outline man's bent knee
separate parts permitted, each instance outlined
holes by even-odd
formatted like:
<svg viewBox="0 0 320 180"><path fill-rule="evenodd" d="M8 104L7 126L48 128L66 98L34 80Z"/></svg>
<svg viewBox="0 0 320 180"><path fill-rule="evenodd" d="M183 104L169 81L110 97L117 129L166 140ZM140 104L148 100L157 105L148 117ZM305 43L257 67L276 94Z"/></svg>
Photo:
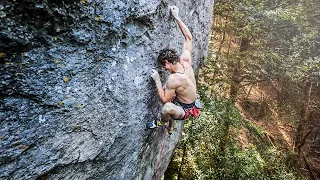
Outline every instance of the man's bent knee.
<svg viewBox="0 0 320 180"><path fill-rule="evenodd" d="M175 107L176 106L172 103L170 102L166 102L168 103L165 103L162 109L162 114L169 114L173 112Z"/></svg>
<svg viewBox="0 0 320 180"><path fill-rule="evenodd" d="M164 115L168 115L172 118L174 119L178 119L182 116L184 116L184 111L181 107L174 104L170 102L168 102L163 106L162 110L162 114Z"/></svg>

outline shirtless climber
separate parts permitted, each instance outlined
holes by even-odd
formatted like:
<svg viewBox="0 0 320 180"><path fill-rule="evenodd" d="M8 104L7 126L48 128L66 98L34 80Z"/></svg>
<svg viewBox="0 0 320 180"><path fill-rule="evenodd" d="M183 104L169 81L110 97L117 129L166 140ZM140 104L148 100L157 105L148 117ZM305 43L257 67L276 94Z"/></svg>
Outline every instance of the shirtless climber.
<svg viewBox="0 0 320 180"><path fill-rule="evenodd" d="M193 71L191 58L192 46L192 36L188 28L181 20L178 15L179 9L175 6L171 6L170 9L171 13L177 22L185 38L183 45L182 54L178 56L175 50L171 49L164 49L160 51L157 61L161 64L163 68L171 73L168 78L165 86L163 89L160 79L159 73L153 69L151 76L156 84L157 91L159 95L161 100L164 104L161 114L161 120L159 121L155 120L147 123L147 128L155 128L162 125L169 120L169 131L170 135L173 131L173 120L187 120L192 114L194 117L198 117L200 113L200 104L197 98L197 94L195 76Z"/></svg>

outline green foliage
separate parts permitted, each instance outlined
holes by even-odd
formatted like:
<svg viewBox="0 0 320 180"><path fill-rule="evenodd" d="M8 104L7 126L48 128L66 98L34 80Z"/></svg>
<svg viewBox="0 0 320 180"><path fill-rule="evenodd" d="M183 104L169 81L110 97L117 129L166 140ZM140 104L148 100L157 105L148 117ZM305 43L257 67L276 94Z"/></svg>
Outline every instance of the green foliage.
<svg viewBox="0 0 320 180"><path fill-rule="evenodd" d="M247 85L262 81L275 81L279 79L287 79L293 82L298 83L304 81L316 81L320 73L320 50L320 40L319 36L320 28L319 18L320 10L319 3L315 0L308 1L304 0L295 1L291 0L278 1L258 0L215 0L214 14L213 41L210 47L212 54L208 61L209 67L204 70L202 77L212 84L215 82L229 84L220 86L220 92L226 91L236 83L243 82ZM215 66L217 67L209 68Z"/></svg>
<svg viewBox="0 0 320 180"><path fill-rule="evenodd" d="M316 0L301 0L297 1L291 0L276 1L266 0L216 0L214 10L214 23L208 60L205 67L200 71L198 88L204 105L200 118L185 123L185 134L179 146L179 152L176 162L180 162L178 173L181 179L303 179L299 171L297 155L287 150L282 149L275 143L271 143L268 135L263 129L248 121L243 119L233 104L225 99L233 96L230 90L239 91L246 85L255 85L263 80L275 86L279 95L274 105L279 115L285 116L292 121L296 119L301 103L301 91L297 84L303 84L304 82L317 81L317 74L312 72L320 72L320 40L319 36L320 28L319 18L320 14L320 3ZM248 144L240 144L238 140L242 129L248 130ZM182 157L184 157L184 162L179 161Z"/></svg>
<svg viewBox="0 0 320 180"><path fill-rule="evenodd" d="M247 128L250 135L260 139L265 138L264 131L253 124L243 120L238 111L231 102L223 101L211 101L204 96L202 99L204 106L200 118L191 120L185 124L184 136L180 143L174 162L180 162L181 169L179 170L180 176L183 179L232 179L284 179L288 180L299 179L299 176L295 173L294 169L289 169L284 162L293 157L285 157L274 147L268 144L267 140L262 140L258 143L263 143L264 149L259 148L254 144L249 144L243 149L238 142L239 130L243 128ZM184 156L185 160L182 164L181 160L183 155L181 146L185 148L187 152Z"/></svg>

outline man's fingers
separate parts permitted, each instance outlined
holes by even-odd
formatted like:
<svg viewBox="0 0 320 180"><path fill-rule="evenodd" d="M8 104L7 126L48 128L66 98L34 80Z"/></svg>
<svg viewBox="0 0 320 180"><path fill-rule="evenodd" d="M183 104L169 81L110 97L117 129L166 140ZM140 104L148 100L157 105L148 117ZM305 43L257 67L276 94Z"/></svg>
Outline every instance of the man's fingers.
<svg viewBox="0 0 320 180"><path fill-rule="evenodd" d="M153 69L151 71L151 77L153 78L157 75L157 71Z"/></svg>
<svg viewBox="0 0 320 180"><path fill-rule="evenodd" d="M152 69L151 73L158 73L156 70Z"/></svg>
<svg viewBox="0 0 320 180"><path fill-rule="evenodd" d="M152 77L154 81L156 81L160 80L160 77L158 71L157 71L153 69L151 71L151 77Z"/></svg>

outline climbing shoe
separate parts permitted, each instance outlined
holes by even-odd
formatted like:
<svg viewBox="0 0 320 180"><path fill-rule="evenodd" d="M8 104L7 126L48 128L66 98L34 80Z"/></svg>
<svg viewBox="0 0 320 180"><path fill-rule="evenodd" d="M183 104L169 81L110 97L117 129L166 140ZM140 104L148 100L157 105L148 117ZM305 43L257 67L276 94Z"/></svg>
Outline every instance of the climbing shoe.
<svg viewBox="0 0 320 180"><path fill-rule="evenodd" d="M157 126L162 126L164 123L160 120L161 121L157 121Z"/></svg>
<svg viewBox="0 0 320 180"><path fill-rule="evenodd" d="M163 125L164 123L163 122L154 120L154 121L149 122L146 124L146 128L149 129L157 128L158 127Z"/></svg>
<svg viewBox="0 0 320 180"><path fill-rule="evenodd" d="M167 127L169 135L171 135L172 134L174 129L172 127L172 129L169 127Z"/></svg>

